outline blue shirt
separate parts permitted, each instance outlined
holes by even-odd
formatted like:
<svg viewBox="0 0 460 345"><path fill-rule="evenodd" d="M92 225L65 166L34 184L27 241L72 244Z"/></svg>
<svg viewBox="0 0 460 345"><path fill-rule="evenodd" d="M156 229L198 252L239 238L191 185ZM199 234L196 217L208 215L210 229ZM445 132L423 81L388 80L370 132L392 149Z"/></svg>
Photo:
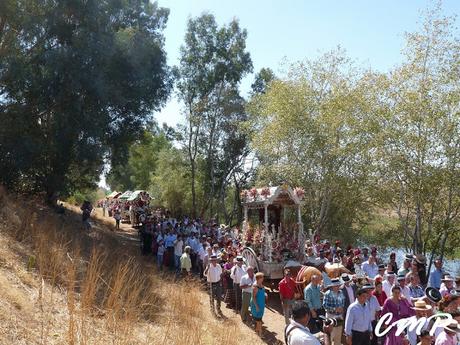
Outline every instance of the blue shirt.
<svg viewBox="0 0 460 345"><path fill-rule="evenodd" d="M436 268L436 269L432 271L429 278L429 282L428 286L433 287L437 289L439 289L441 285L441 281L443 273L443 271L439 269Z"/></svg>
<svg viewBox="0 0 460 345"><path fill-rule="evenodd" d="M166 248L173 247L174 247L174 242L176 241L177 237L175 234L169 234L165 237L164 242Z"/></svg>
<svg viewBox="0 0 460 345"><path fill-rule="evenodd" d="M304 290L304 298L308 305L310 309L321 309L320 288L319 286L314 286L310 283Z"/></svg>
<svg viewBox="0 0 460 345"><path fill-rule="evenodd" d="M345 322L345 333L347 336L351 336L353 331L364 332L368 331L372 331L371 320L371 311L368 303L363 304L365 305L360 304L358 299L349 306L347 312Z"/></svg>
<svg viewBox="0 0 460 345"><path fill-rule="evenodd" d="M337 308L343 308L344 306L344 296L341 290L339 290L337 294L331 289L326 292L326 293L324 297L323 304L324 309L330 314L339 315L341 316L341 313L338 313L334 310Z"/></svg>

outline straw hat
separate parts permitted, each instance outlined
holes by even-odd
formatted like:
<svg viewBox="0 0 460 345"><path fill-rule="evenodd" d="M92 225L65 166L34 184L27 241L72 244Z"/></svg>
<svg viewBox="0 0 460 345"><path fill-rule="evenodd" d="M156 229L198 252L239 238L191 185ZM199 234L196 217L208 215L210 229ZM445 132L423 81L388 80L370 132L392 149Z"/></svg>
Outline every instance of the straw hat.
<svg viewBox="0 0 460 345"><path fill-rule="evenodd" d="M460 326L457 320L453 319L447 319L443 324L442 322L442 327L448 331L453 332L460 332Z"/></svg>
<svg viewBox="0 0 460 345"><path fill-rule="evenodd" d="M426 303L424 300L418 300L414 302L414 307L412 307L412 309L422 311L427 311L432 309L432 306L427 304Z"/></svg>
<svg viewBox="0 0 460 345"><path fill-rule="evenodd" d="M341 283L339 278L334 278L336 279L332 279L330 284L326 287L329 288L336 286L340 286L341 284Z"/></svg>
<svg viewBox="0 0 460 345"><path fill-rule="evenodd" d="M441 280L442 281L450 281L454 282L454 278L452 276L448 275L444 276Z"/></svg>
<svg viewBox="0 0 460 345"><path fill-rule="evenodd" d="M426 262L426 257L424 255L420 254L416 254L414 258L415 261L420 264L425 264Z"/></svg>

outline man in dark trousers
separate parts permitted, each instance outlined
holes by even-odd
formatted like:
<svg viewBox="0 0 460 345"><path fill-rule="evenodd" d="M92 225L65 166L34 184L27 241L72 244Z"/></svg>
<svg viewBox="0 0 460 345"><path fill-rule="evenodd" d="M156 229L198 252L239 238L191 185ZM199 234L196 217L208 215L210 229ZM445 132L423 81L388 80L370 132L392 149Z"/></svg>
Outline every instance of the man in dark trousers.
<svg viewBox="0 0 460 345"><path fill-rule="evenodd" d="M357 290L355 302L351 303L347 311L345 323L346 345L369 345L371 340L372 332L371 316L370 309L367 302L369 290L361 288Z"/></svg>
<svg viewBox="0 0 460 345"><path fill-rule="evenodd" d="M350 304L354 302L356 297L356 285L352 282L350 277L348 274L344 273L341 276L341 278L344 283L342 288L341 289L343 294L345 298L344 303L344 317L346 316L346 312Z"/></svg>

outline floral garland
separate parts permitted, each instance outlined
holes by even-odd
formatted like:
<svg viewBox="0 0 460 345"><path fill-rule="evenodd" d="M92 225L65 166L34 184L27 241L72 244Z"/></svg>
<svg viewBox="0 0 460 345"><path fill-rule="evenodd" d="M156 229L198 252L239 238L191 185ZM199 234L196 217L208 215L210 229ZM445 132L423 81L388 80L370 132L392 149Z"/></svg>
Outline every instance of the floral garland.
<svg viewBox="0 0 460 345"><path fill-rule="evenodd" d="M249 195L255 199L257 198L258 193L256 188L251 188L249 192Z"/></svg>
<svg viewBox="0 0 460 345"><path fill-rule="evenodd" d="M269 187L265 187L261 190L260 194L261 196L266 197L270 196L271 193Z"/></svg>

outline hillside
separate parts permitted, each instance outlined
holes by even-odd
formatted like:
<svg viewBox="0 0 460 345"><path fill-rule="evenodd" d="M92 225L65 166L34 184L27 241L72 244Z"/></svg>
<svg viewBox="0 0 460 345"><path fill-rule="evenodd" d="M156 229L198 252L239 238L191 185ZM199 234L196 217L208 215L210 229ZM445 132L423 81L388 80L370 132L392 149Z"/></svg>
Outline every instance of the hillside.
<svg viewBox="0 0 460 345"><path fill-rule="evenodd" d="M150 262L139 256L132 236L112 232L106 224L99 222L95 223L95 230L88 234L81 229L78 214L67 210L65 215L59 215L38 202L8 195L4 190L0 190L0 344L120 344L237 344L250 342L255 345L264 343L233 315L222 321L214 319L208 309L206 296L196 282L177 282L171 277L158 274Z"/></svg>

